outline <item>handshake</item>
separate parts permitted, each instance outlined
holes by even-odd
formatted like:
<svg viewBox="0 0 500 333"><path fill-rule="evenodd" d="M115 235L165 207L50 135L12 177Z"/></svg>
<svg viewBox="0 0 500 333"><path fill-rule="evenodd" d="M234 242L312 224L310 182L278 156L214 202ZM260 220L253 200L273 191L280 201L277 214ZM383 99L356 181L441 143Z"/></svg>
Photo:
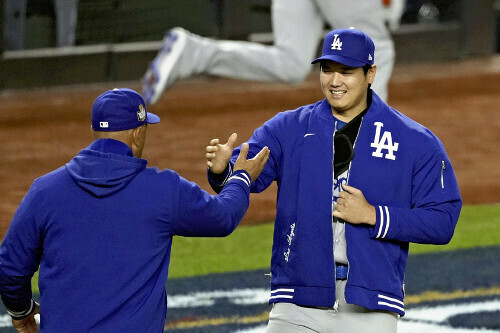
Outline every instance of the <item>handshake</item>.
<svg viewBox="0 0 500 333"><path fill-rule="evenodd" d="M236 145L237 133L232 133L226 144L220 144L218 139L212 139L206 149L206 153L207 165L210 171L215 174L221 174L226 168L232 155L234 149ZM247 156L249 149L248 143L243 143L238 157L234 165L233 171L244 170L249 173L249 174L253 182L257 178L263 169L269 157L270 151L268 147L264 147L260 152L251 159L247 159Z"/></svg>

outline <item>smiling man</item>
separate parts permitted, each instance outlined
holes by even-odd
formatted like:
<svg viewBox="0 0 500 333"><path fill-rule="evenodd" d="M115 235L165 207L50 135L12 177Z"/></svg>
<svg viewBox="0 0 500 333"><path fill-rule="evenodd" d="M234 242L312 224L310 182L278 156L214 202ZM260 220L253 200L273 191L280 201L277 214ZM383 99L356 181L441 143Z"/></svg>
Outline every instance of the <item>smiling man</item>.
<svg viewBox="0 0 500 333"><path fill-rule="evenodd" d="M279 113L255 131L249 142L251 156L267 145L271 152L263 171L251 186L251 192L262 192L276 180L278 186L277 207L271 263L271 292L269 302L273 304L267 329L267 333L288 332L367 332L392 333L397 331L398 317L404 315L404 279L409 243L445 244L451 240L461 210L462 202L455 175L443 145L432 132L385 104L371 88L376 76L373 41L364 32L354 29L341 29L330 32L325 38L321 56L312 62L320 64L320 85L326 99L293 110ZM222 190L233 169L239 149L233 150L236 136L232 136L225 145L214 138L207 147L207 162L211 186L217 191Z"/></svg>

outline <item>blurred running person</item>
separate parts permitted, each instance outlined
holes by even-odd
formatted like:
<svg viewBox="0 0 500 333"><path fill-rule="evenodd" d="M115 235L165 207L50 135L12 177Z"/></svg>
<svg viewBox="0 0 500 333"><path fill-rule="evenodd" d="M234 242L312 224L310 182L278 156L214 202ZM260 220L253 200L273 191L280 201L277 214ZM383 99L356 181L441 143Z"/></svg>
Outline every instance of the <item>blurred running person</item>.
<svg viewBox="0 0 500 333"><path fill-rule="evenodd" d="M369 34L377 47L375 56L378 60L377 80L371 88L385 101L388 96L388 84L395 61L395 49L388 27L397 28L404 8L403 0L370 0L345 2L341 0L273 0L271 8L274 42L272 46L243 41L216 40L199 36L178 27L172 29L165 36L161 50L149 66L143 78L143 96L148 104L156 103L165 90L174 84L176 80L199 74L205 74L230 78L266 82L277 82L291 84L300 84L311 71L310 59L314 57L323 35L325 23L335 29L354 27Z"/></svg>

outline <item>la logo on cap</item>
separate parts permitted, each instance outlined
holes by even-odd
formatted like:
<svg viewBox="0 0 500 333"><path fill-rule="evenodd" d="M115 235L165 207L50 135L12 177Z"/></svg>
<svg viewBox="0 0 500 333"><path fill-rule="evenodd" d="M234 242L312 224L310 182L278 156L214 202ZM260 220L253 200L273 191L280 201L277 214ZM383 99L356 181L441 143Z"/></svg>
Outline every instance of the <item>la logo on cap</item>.
<svg viewBox="0 0 500 333"><path fill-rule="evenodd" d="M337 49L338 50L342 50L342 43L339 38L337 33L336 35L335 33L334 38L334 39L331 45L332 46L331 49L333 50Z"/></svg>
<svg viewBox="0 0 500 333"><path fill-rule="evenodd" d="M139 111L137 111L137 116L139 121L142 122L146 120L146 111L143 105L141 103L139 106Z"/></svg>

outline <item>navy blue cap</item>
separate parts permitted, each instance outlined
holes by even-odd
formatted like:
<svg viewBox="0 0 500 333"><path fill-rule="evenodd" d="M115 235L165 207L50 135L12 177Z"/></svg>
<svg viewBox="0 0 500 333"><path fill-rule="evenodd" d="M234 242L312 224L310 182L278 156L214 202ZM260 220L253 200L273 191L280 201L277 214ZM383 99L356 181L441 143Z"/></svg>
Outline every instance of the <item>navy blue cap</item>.
<svg viewBox="0 0 500 333"><path fill-rule="evenodd" d="M324 60L330 60L351 67L361 67L374 64L374 57L375 47L374 43L368 35L357 29L352 28L350 29L340 29L329 32L325 37L323 45L322 56L316 59L311 63L314 63Z"/></svg>
<svg viewBox="0 0 500 333"><path fill-rule="evenodd" d="M109 132L126 130L136 128L146 123L153 124L157 123L161 120L157 115L147 112L144 100L140 94L130 89L125 88L121 88L107 91L99 96L94 102L92 108L92 127L94 131L105 131Z"/></svg>

